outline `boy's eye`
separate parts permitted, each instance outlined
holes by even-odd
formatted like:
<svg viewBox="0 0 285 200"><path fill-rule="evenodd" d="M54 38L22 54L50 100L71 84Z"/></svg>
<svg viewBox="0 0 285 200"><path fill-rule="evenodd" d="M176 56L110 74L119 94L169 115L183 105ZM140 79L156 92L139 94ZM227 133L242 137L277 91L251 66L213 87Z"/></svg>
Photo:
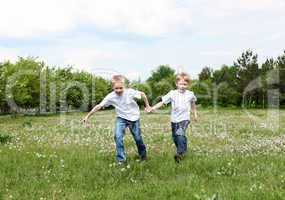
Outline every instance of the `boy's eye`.
<svg viewBox="0 0 285 200"><path fill-rule="evenodd" d="M119 89L124 89L121 87L117 88L114 88L118 90Z"/></svg>

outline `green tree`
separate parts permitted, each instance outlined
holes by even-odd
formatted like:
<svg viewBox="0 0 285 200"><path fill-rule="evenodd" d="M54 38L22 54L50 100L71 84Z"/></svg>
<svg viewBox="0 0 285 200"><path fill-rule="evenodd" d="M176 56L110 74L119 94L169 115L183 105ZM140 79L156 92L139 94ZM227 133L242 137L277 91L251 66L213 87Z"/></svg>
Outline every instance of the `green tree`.
<svg viewBox="0 0 285 200"><path fill-rule="evenodd" d="M200 81L194 80L191 85L189 89L193 91L195 94L198 100L198 103L202 105L204 107L212 106L213 104L213 85L211 81L212 80L206 79L208 80Z"/></svg>
<svg viewBox="0 0 285 200"><path fill-rule="evenodd" d="M156 70L152 71L151 75L146 81L149 85L152 91L152 95L150 100L154 103L154 102L158 101L159 97L160 97L170 90L174 88L175 88L175 70L170 67L167 65L160 65Z"/></svg>
<svg viewBox="0 0 285 200"><path fill-rule="evenodd" d="M207 80L211 80L212 78L213 73L213 69L209 67L208 68L207 66L203 68L201 72L198 76L199 76L199 80L202 81Z"/></svg>
<svg viewBox="0 0 285 200"><path fill-rule="evenodd" d="M25 58L19 57L19 60L15 64L7 63L4 66L4 70L2 74L8 92L10 93L8 94L11 98L18 106L17 108L22 107L20 108L27 109L39 109L39 104L40 86L39 88L40 76L41 70L43 66L41 62L36 61L36 58L31 57ZM18 111L20 110L15 110Z"/></svg>
<svg viewBox="0 0 285 200"><path fill-rule="evenodd" d="M130 87L138 90L143 92L147 95L148 99L151 99L152 95L152 89L149 84L145 83L143 83L140 81L135 81L131 83ZM144 104L143 100L139 100L138 102L140 107L144 106Z"/></svg>
<svg viewBox="0 0 285 200"><path fill-rule="evenodd" d="M234 62L234 67L236 67L238 71L237 73L238 87L238 93L243 94L246 88L251 82L257 78L258 78L259 74L258 58L257 54L255 54L250 50L245 51L247 52L242 53L241 57L236 60L238 61ZM258 94L260 92L261 88L256 88L258 89L251 90L246 93L245 98L246 102L245 103L250 106L254 106L258 104L259 103Z"/></svg>
<svg viewBox="0 0 285 200"><path fill-rule="evenodd" d="M266 59L266 60L261 66L260 73L262 84L262 88L260 93L258 94L260 95L259 98L262 99L261 105L263 109L264 108L265 108L267 104L267 93L268 91L271 87L270 82L268 85L268 78L270 71L274 70L275 64L275 62L273 58L269 58L271 59Z"/></svg>
<svg viewBox="0 0 285 200"><path fill-rule="evenodd" d="M241 94L237 91L238 86L237 77L238 68L234 66L230 66L224 65L219 69L214 71L213 74L213 82L217 88L218 96L218 104L222 106L234 105L238 105L241 98Z"/></svg>
<svg viewBox="0 0 285 200"><path fill-rule="evenodd" d="M281 93L280 98L280 103L281 105L285 105L285 50L282 55L277 57L276 64L276 69L278 70L279 74L279 82L278 86L280 90Z"/></svg>

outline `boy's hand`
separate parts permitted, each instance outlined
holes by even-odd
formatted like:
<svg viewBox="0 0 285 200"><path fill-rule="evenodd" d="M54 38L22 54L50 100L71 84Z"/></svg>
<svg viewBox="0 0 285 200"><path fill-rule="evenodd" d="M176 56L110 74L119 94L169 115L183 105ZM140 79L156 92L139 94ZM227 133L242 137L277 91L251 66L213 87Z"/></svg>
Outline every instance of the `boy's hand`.
<svg viewBox="0 0 285 200"><path fill-rule="evenodd" d="M88 120L88 117L87 116L85 117L80 121L85 124L86 124Z"/></svg>
<svg viewBox="0 0 285 200"><path fill-rule="evenodd" d="M198 118L197 115L194 115L194 121L197 122L198 122Z"/></svg>
<svg viewBox="0 0 285 200"><path fill-rule="evenodd" d="M93 125L89 123L88 118L89 117L84 117L81 121L85 127L90 128L94 127L93 126Z"/></svg>
<svg viewBox="0 0 285 200"><path fill-rule="evenodd" d="M155 110L153 108L149 106L150 107L146 107L145 110L147 113L153 112Z"/></svg>

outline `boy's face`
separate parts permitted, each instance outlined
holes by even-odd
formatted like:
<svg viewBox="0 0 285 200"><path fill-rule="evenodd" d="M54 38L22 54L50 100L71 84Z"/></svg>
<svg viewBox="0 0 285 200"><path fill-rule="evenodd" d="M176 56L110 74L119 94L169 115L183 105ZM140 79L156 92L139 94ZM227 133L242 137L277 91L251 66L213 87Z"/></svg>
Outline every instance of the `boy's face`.
<svg viewBox="0 0 285 200"><path fill-rule="evenodd" d="M177 89L181 91L185 91L186 90L188 86L188 82L183 79L180 79L180 80L176 82Z"/></svg>
<svg viewBox="0 0 285 200"><path fill-rule="evenodd" d="M113 89L117 95L121 96L123 94L124 88L124 84L121 82L115 82L113 85Z"/></svg>

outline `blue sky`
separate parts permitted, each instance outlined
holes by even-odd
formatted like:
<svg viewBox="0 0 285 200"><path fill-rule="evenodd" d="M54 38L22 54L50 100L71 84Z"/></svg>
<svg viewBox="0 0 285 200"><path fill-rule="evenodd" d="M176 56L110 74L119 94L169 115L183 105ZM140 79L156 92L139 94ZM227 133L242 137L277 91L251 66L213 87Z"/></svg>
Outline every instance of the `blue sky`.
<svg viewBox="0 0 285 200"><path fill-rule="evenodd" d="M245 49L251 49L259 55L260 62L269 57L278 57L285 49L285 4L284 0L202 0L197 1L185 0L146 0L142 1L132 0L123 0L119 1L111 0L63 0L59 1L53 0L28 0L24 1L10 0L1 3L0 22L0 61L7 60L15 61L18 56L34 56L50 65L63 66L71 65L78 69L82 69L107 77L115 73L125 74L129 79L147 78L152 70L162 64L168 64L178 71L185 71L195 78L204 66L209 66L213 68L218 68L223 64L232 64L241 54Z"/></svg>

